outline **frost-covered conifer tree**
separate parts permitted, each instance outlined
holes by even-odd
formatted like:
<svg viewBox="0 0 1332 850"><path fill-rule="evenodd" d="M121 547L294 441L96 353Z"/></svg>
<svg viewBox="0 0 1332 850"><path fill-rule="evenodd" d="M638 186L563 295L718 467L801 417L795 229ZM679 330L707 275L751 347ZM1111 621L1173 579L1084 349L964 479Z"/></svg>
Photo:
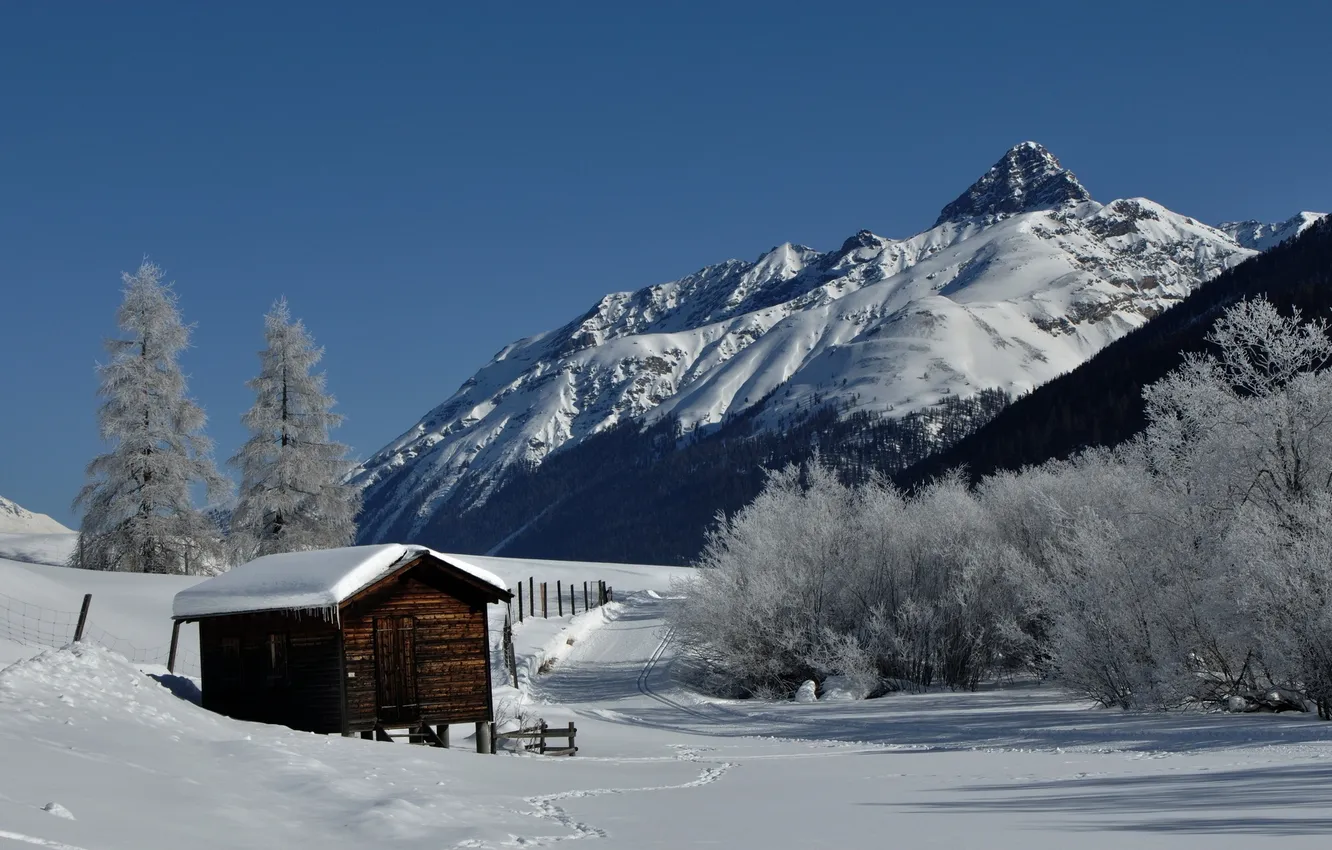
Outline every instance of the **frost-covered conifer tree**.
<svg viewBox="0 0 1332 850"><path fill-rule="evenodd" d="M292 320L285 298L277 302L265 318L266 349L260 352L260 374L246 384L257 394L254 405L242 418L252 435L230 461L242 474L240 497L231 522L236 557L246 559L268 554L345 546L352 543L360 500L359 490L343 481L348 470L347 446L329 440L329 431L338 425L342 417L331 412L335 400L325 390L325 375L310 372L323 356L301 322Z"/></svg>
<svg viewBox="0 0 1332 850"><path fill-rule="evenodd" d="M124 299L116 318L126 336L105 341L112 359L98 368L103 401L98 411L99 434L114 447L88 464L89 481L74 503L83 512L79 543L71 559L72 565L93 569L162 573L199 573L215 564L220 541L216 527L192 503L191 486L202 482L212 497L225 491L226 483L213 466L210 441L200 433L206 419L203 410L185 395L186 382L176 358L188 344L190 329L182 321L171 286L162 282L162 270L146 260L134 275L124 274Z"/></svg>

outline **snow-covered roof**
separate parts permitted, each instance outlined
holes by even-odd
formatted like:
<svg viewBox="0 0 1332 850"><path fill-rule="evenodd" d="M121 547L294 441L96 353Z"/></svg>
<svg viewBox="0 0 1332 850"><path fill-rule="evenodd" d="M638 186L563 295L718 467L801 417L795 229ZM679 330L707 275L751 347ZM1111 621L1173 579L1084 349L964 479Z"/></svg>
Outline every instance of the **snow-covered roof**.
<svg viewBox="0 0 1332 850"><path fill-rule="evenodd" d="M387 544L269 555L256 559L178 593L173 601L173 618L186 619L224 614L290 609L321 612L336 619L338 606L361 590L390 574L407 561L422 553L428 553L456 569L506 592L508 587L501 578L454 555L442 554L421 546L398 544Z"/></svg>

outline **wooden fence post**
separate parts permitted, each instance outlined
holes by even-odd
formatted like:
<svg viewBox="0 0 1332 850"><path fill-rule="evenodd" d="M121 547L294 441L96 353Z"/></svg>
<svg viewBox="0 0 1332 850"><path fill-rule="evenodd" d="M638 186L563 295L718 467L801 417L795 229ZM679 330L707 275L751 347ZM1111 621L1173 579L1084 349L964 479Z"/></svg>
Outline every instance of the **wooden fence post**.
<svg viewBox="0 0 1332 850"><path fill-rule="evenodd" d="M518 688L518 681L516 665L516 655L513 638L512 621L510 617L506 615L504 638L504 661L510 672L511 681L514 688Z"/></svg>
<svg viewBox="0 0 1332 850"><path fill-rule="evenodd" d="M86 623L92 595L89 593L84 595L73 641L77 642L81 641Z"/></svg>
<svg viewBox="0 0 1332 850"><path fill-rule="evenodd" d="M529 614L535 618L536 613L535 608L535 593L534 578L529 575L529 594L528 592L530 609Z"/></svg>
<svg viewBox="0 0 1332 850"><path fill-rule="evenodd" d="M570 600L571 616L576 616L577 613L576 608L576 598L574 585L571 582L570 593Z"/></svg>
<svg viewBox="0 0 1332 850"><path fill-rule="evenodd" d="M547 586L547 582L540 583L542 603L542 618L548 618L548 607Z"/></svg>
<svg viewBox="0 0 1332 850"><path fill-rule="evenodd" d="M583 584L583 594L585 611L590 608L589 601L589 593L588 582L584 581Z"/></svg>
<svg viewBox="0 0 1332 850"><path fill-rule="evenodd" d="M174 669L177 657L178 642L181 620L174 620L173 625L167 666L169 673L174 673Z"/></svg>
<svg viewBox="0 0 1332 850"><path fill-rule="evenodd" d="M557 579L557 609L559 617L563 617L563 609L562 586L561 581Z"/></svg>
<svg viewBox="0 0 1332 850"><path fill-rule="evenodd" d="M576 755L576 746L575 737L576 731L573 720L568 722L568 734L567 738L570 756Z"/></svg>
<svg viewBox="0 0 1332 850"><path fill-rule="evenodd" d="M524 619L524 610L523 587L520 580L517 586L518 608L518 617L519 623L522 623Z"/></svg>

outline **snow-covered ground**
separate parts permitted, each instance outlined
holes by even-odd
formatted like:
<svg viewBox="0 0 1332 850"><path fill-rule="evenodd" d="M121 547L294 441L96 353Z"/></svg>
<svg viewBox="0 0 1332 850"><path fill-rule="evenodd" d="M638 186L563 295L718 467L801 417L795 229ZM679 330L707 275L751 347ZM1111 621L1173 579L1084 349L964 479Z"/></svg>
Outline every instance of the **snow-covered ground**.
<svg viewBox="0 0 1332 850"><path fill-rule="evenodd" d="M875 846L898 842L927 847L1149 847L1247 848L1267 838L1288 847L1324 846L1332 827L1327 788L1332 786L1332 725L1292 715L1141 715L1091 709L1048 688L1014 687L976 693L900 696L855 703L774 704L704 699L675 681L680 662L663 622L676 570L475 559L513 585L528 576L578 585L579 617L527 620L515 630L525 712L554 724L576 721L580 753L573 759L508 754L476 756L459 727L450 751L308 734L211 715L172 692L189 693L188 681L149 677L117 655L92 645L45 651L19 647L24 660L0 672L0 848L35 846L92 850L390 846L408 848L538 846L579 838L610 848ZM0 561L0 593L75 608L83 587L94 592L94 609L129 635L167 636L170 597L192 579L94 574ZM616 587L616 604L582 613L581 582L600 578ZM520 693L502 685L496 699L513 701Z"/></svg>

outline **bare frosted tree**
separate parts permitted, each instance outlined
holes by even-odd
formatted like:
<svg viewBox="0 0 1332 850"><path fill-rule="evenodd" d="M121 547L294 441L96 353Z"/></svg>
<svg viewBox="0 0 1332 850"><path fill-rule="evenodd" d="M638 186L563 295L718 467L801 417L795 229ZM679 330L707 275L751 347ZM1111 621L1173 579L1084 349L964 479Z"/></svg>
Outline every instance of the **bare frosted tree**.
<svg viewBox="0 0 1332 850"><path fill-rule="evenodd" d="M345 546L352 542L360 503L360 491L344 481L349 468L346 446L329 440L329 431L340 423L342 417L331 412L336 400L326 392L325 374L311 372L323 355L301 322L292 320L286 300L281 298L265 317L266 349L260 352L260 374L246 384L257 394L254 405L241 419L252 435L229 462L242 473L240 496L231 524L236 557L242 560L268 554Z"/></svg>
<svg viewBox="0 0 1332 850"><path fill-rule="evenodd" d="M116 319L125 336L105 340L111 361L99 366L101 404L97 416L101 438L114 444L110 451L95 458L87 468L89 480L75 501L75 508L83 510L79 542L70 564L91 569L162 573L200 573L215 567L220 537L215 525L193 506L190 487L201 482L212 498L225 492L228 482L217 473L210 456L211 442L200 433L206 420L203 410L186 396L186 382L176 358L188 345L190 327L183 324L171 286L162 282L162 269L146 260L134 275L124 274L124 298Z"/></svg>

